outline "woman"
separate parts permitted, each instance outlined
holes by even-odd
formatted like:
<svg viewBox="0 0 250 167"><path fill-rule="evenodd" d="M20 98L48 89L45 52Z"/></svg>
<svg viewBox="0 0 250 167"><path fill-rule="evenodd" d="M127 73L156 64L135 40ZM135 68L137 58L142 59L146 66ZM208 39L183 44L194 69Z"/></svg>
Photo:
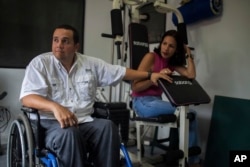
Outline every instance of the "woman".
<svg viewBox="0 0 250 167"><path fill-rule="evenodd" d="M196 74L195 67L191 53L190 49L183 43L180 36L176 30L169 30L164 34L158 47L154 49L154 52L150 52L145 55L142 60L138 68L139 71L158 72L168 75L168 81L172 82L171 76L174 71L181 75L191 79L195 78ZM163 92L159 87L150 81L150 79L145 79L143 80L135 80L132 85L133 108L137 114L141 117L152 117L157 116L163 114L171 114L175 112L175 108L167 101L163 101L161 96ZM197 146L196 121L191 121L190 125L189 140L189 147ZM200 160L198 157L193 157L189 159L189 164L198 164Z"/></svg>

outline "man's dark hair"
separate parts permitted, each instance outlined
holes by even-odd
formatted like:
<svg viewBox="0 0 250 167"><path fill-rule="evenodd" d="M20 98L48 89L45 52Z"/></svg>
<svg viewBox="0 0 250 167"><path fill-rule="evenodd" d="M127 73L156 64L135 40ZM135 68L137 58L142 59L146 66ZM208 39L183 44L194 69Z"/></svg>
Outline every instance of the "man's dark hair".
<svg viewBox="0 0 250 167"><path fill-rule="evenodd" d="M75 30L77 29L72 26L67 24L62 24L64 25L60 25L56 27L55 27L53 32L57 29L62 29L71 30L73 33L73 39L75 44L79 43L79 34L77 30Z"/></svg>

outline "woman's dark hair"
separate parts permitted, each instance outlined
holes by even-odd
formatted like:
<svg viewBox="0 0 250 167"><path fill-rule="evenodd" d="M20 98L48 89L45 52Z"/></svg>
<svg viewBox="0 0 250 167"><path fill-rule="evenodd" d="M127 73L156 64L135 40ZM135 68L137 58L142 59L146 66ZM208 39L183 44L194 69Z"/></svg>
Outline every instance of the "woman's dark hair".
<svg viewBox="0 0 250 167"><path fill-rule="evenodd" d="M182 66L186 64L185 55L184 43L179 33L175 30L170 30L166 32L165 32L161 39L161 41L158 47L154 49L154 52L161 56L161 45L163 41L166 36L170 36L174 38L176 41L177 46L176 51L173 56L169 59L169 65L174 66Z"/></svg>
<svg viewBox="0 0 250 167"><path fill-rule="evenodd" d="M71 30L73 33L73 39L75 44L79 43L79 34L77 30L72 26L67 24L62 24L64 25L60 25L56 27L55 27L53 32L57 29L62 29Z"/></svg>

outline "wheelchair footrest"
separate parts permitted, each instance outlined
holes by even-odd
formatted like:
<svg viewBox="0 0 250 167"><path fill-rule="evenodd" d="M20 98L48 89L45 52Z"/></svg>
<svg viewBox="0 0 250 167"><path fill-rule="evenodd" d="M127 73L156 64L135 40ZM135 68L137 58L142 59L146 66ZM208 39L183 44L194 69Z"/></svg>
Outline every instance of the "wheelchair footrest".
<svg viewBox="0 0 250 167"><path fill-rule="evenodd" d="M160 115L156 117L152 117L144 118L146 117L141 117L135 116L137 117L132 118L132 120L137 121L153 122L160 123L167 123L174 122L178 119L177 118L175 114L167 114L165 115Z"/></svg>

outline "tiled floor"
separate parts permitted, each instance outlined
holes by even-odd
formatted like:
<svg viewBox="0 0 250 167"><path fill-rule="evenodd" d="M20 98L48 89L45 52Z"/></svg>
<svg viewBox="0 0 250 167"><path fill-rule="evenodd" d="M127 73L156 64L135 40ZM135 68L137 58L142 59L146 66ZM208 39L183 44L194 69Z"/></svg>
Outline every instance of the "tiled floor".
<svg viewBox="0 0 250 167"><path fill-rule="evenodd" d="M1 149L2 153L0 156L0 166L2 167L6 167L7 166L6 159L7 158L6 153L6 145L1 145Z"/></svg>
<svg viewBox="0 0 250 167"><path fill-rule="evenodd" d="M145 146L145 153L144 157L142 159L142 166L145 167L166 167L165 162L164 164L163 159L161 155L164 154L164 151L157 148L155 148L154 153L152 156L150 153L151 147L147 146ZM141 166L138 164L137 157L137 151L135 146L131 147L128 147L127 150L129 151L130 157L133 163L134 167Z"/></svg>

